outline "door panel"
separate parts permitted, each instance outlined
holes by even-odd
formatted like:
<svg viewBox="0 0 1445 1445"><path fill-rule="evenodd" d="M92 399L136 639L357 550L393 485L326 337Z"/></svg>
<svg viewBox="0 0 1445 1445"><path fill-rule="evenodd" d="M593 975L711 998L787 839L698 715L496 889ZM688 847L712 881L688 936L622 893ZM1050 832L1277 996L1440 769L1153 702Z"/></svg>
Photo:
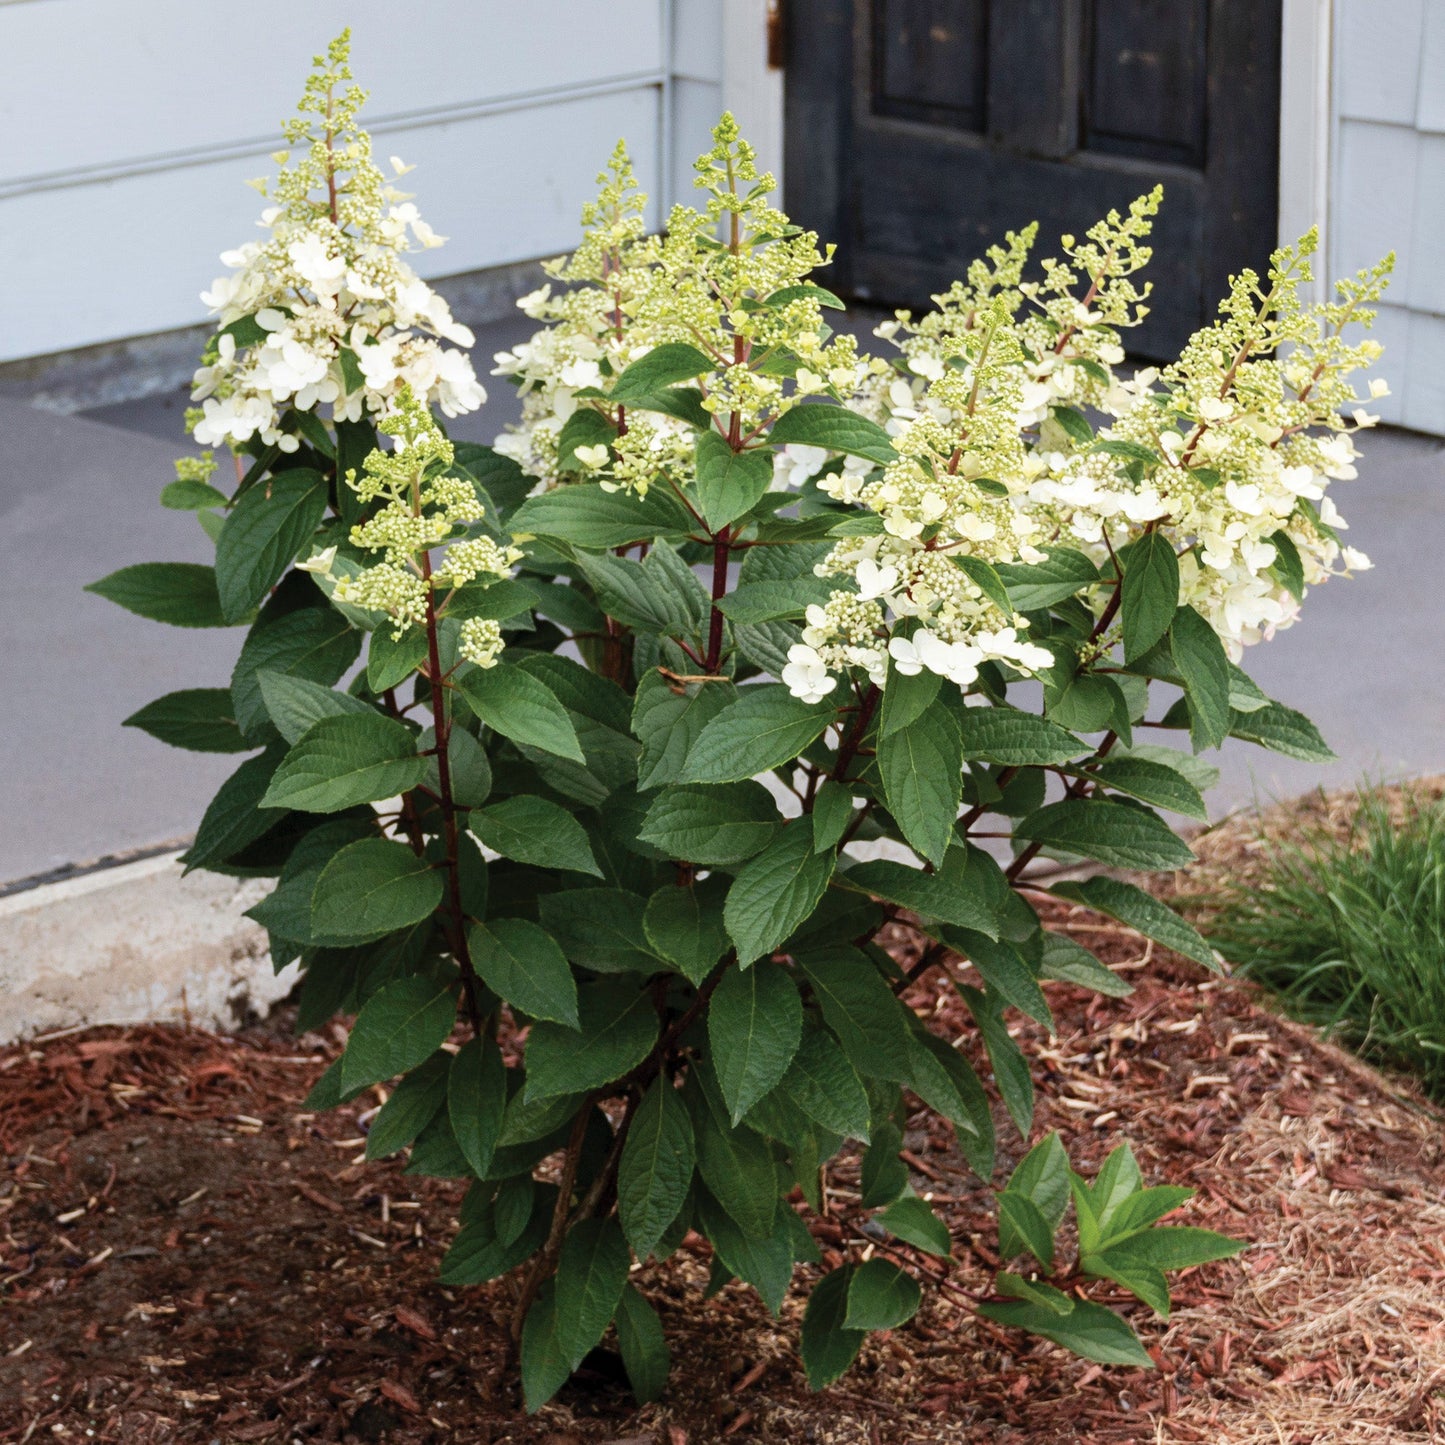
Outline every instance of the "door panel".
<svg viewBox="0 0 1445 1445"><path fill-rule="evenodd" d="M1275 242L1280 0L847 0L795 0L788 6L787 207L797 220L839 244L831 286L880 304L920 305L951 282L987 246L1035 218L1041 222L1040 254L1055 254L1060 233L1075 233L1162 181L1166 198L1155 231L1153 312L1129 339L1142 357L1174 352L1212 310L1231 273L1246 265L1263 266Z"/></svg>

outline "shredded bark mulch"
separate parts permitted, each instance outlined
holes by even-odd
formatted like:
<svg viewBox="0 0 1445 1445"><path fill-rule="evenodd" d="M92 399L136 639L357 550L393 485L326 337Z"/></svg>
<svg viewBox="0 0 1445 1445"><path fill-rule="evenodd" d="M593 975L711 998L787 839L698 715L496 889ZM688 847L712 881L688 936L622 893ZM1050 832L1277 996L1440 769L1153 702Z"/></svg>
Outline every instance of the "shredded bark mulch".
<svg viewBox="0 0 1445 1445"><path fill-rule="evenodd" d="M704 1302L708 1248L693 1235L669 1264L648 1266L637 1278L662 1311L674 1349L673 1388L657 1406L633 1409L616 1357L604 1348L538 1417L522 1413L505 1334L514 1282L458 1291L439 1286L435 1267L453 1232L462 1186L405 1176L401 1163L367 1164L361 1154L379 1090L328 1116L303 1113L302 1100L341 1038L288 1034L284 1015L232 1037L172 1028L101 1029L0 1050L0 1441L228 1442L515 1442L519 1445L691 1445L722 1439L874 1445L897 1442L1192 1442L1293 1445L1428 1441L1445 1437L1445 1153L1439 1121L1412 1092L1260 1007L1252 991L1198 970L1087 911L1052 904L1051 925L1069 930L1136 986L1122 1001L1051 983L1057 1033L1021 1026L1041 1091L1035 1133L1058 1127L1085 1173L1127 1136L1150 1183L1186 1183L1200 1192L1176 1217L1251 1240L1248 1253L1175 1277L1175 1314L1164 1324L1121 1296L1094 1295L1127 1310L1156 1358L1157 1371L1104 1369L976 1319L958 1295L935 1289L909 1326L873 1340L838 1386L810 1395L794 1348L802 1291L771 1321L753 1293L736 1284ZM950 1279L959 1290L987 1292L995 1227L987 1194L969 1174L947 1130L920 1110L905 1141L914 1185L947 1213L957 1244ZM920 979L911 1001L981 1063L973 1030L952 987L936 970ZM856 1158L830 1169L830 1216L817 1231L826 1254L848 1236L856 1198ZM1024 1149L1000 1113L1002 1166ZM906 963L918 944L900 928L891 944Z"/></svg>

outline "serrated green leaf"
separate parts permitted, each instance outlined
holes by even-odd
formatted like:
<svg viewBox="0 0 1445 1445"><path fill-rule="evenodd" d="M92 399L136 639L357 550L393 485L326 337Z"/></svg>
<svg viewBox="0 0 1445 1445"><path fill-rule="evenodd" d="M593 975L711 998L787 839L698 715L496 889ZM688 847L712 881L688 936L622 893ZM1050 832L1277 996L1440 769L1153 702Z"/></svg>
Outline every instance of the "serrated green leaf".
<svg viewBox="0 0 1445 1445"><path fill-rule="evenodd" d="M1068 1316L1060 1316L1047 1305L1016 1300L1001 1303L985 1302L978 1307L978 1312L990 1320L1042 1336L1086 1359L1100 1363L1153 1369L1155 1365L1128 1323L1110 1310L1088 1301L1075 1300Z"/></svg>
<svg viewBox="0 0 1445 1445"><path fill-rule="evenodd" d="M376 709L361 699L296 675L273 671L261 671L256 676L267 715L286 741L294 746L309 729L323 718L365 714L376 716Z"/></svg>
<svg viewBox="0 0 1445 1445"><path fill-rule="evenodd" d="M640 1261L647 1259L685 1203L692 1180L695 1162L693 1131L688 1112L668 1078L660 1076L648 1089L631 1122L620 1158L617 1187L619 1217L628 1242Z"/></svg>
<svg viewBox="0 0 1445 1445"><path fill-rule="evenodd" d="M215 568L218 597L223 615L230 623L242 620L266 595L303 549L308 548L327 507L328 487L320 473L303 467L278 473L241 493L228 515L217 539Z"/></svg>
<svg viewBox="0 0 1445 1445"><path fill-rule="evenodd" d="M250 746L242 736L236 723L229 690L220 688L198 688L169 693L148 704L126 718L122 725L137 728L168 745L198 752L227 753L246 751Z"/></svg>
<svg viewBox="0 0 1445 1445"><path fill-rule="evenodd" d="M883 428L846 408L828 403L797 405L777 419L769 434L769 442L774 446L797 444L815 446L885 464L897 458L891 442Z"/></svg>
<svg viewBox="0 0 1445 1445"><path fill-rule="evenodd" d="M735 452L726 439L713 428L700 433L696 443L695 482L698 502L709 530L716 532L746 514L770 488L773 477L773 452L768 448Z"/></svg>
<svg viewBox="0 0 1445 1445"><path fill-rule="evenodd" d="M446 1087L446 1105L454 1136L461 1151L474 1173L480 1178L485 1177L499 1138L507 1101L505 1068L496 1042L487 1037L473 1037L451 1059Z"/></svg>
<svg viewBox="0 0 1445 1445"><path fill-rule="evenodd" d="M490 728L513 741L580 763L585 761L572 720L552 690L520 667L503 662L487 669L475 669L460 676L457 686L474 712Z"/></svg>
<svg viewBox="0 0 1445 1445"><path fill-rule="evenodd" d="M269 720L259 680L261 671L300 677L327 687L335 684L354 662L360 650L362 634L354 630L341 614L329 607L305 607L270 620L264 619L253 629L244 644L232 674L231 689L237 723L248 738Z"/></svg>
<svg viewBox="0 0 1445 1445"><path fill-rule="evenodd" d="M570 1376L573 1368L562 1338L555 1296L549 1287L531 1305L524 1323L520 1345L520 1369L525 1407L529 1414L534 1414L553 1397Z"/></svg>
<svg viewBox="0 0 1445 1445"><path fill-rule="evenodd" d="M765 848L778 832L780 820L773 796L760 783L747 781L721 785L685 785L666 788L650 806L639 836L671 858L704 865L722 865L743 862Z"/></svg>
<svg viewBox="0 0 1445 1445"><path fill-rule="evenodd" d="M1128 997L1134 990L1129 983L1104 965L1085 947L1067 936L1046 932L1040 971L1042 977L1074 984L1111 997Z"/></svg>
<svg viewBox="0 0 1445 1445"><path fill-rule="evenodd" d="M967 854L962 848L951 849L945 860L945 867L933 875L890 859L878 859L855 866L837 875L837 882L844 887L878 897L944 923L973 929L991 938L998 937L998 918L983 888L981 872L966 865Z"/></svg>
<svg viewBox="0 0 1445 1445"><path fill-rule="evenodd" d="M1215 972L1219 967L1213 951L1203 937L1185 920L1165 903L1133 885L1120 880L1100 876L1080 882L1066 882L1054 886L1054 892L1121 921L1147 937Z"/></svg>
<svg viewBox="0 0 1445 1445"><path fill-rule="evenodd" d="M651 1403L660 1397L665 1390L670 1369L670 1354L657 1312L632 1284L628 1283L624 1289L615 1319L619 1349L634 1397L639 1405Z"/></svg>
<svg viewBox="0 0 1445 1445"><path fill-rule="evenodd" d="M903 1014L904 1006L894 996L869 959L855 947L837 947L821 952L800 954L797 961L807 977L825 1019L860 1078L900 1080L906 1078L909 1036Z"/></svg>
<svg viewBox="0 0 1445 1445"><path fill-rule="evenodd" d="M803 702L778 683L741 688L737 697L706 724L688 754L681 778L685 782L720 783L743 781L793 760L822 733L834 716L831 709Z"/></svg>
<svg viewBox="0 0 1445 1445"><path fill-rule="evenodd" d="M603 973L655 973L660 966L639 926L645 911L645 901L638 895L624 889L586 888L547 894L540 899L540 919L573 963Z"/></svg>
<svg viewBox="0 0 1445 1445"><path fill-rule="evenodd" d="M451 986L423 976L414 976L390 982L363 1006L350 1033L342 1059L341 1084L347 1091L385 1080L415 1068L433 1054L450 1034L456 1019L456 996Z"/></svg>
<svg viewBox="0 0 1445 1445"><path fill-rule="evenodd" d="M398 1084L374 1119L367 1133L366 1156L369 1160L387 1157L412 1143L446 1103L448 1056L438 1053L410 1072Z"/></svg>
<svg viewBox="0 0 1445 1445"><path fill-rule="evenodd" d="M1290 757L1309 762L1328 762L1337 760L1337 756L1325 741L1315 726L1304 715L1277 702L1270 702L1266 707L1246 713L1235 711L1230 714L1229 731L1231 736L1252 742Z"/></svg>
<svg viewBox="0 0 1445 1445"><path fill-rule="evenodd" d="M547 1020L575 1030L579 1024L577 987L569 963L554 939L537 924L519 918L498 918L471 927L468 933L469 950L478 974L497 995L533 1019Z"/></svg>
<svg viewBox="0 0 1445 1445"><path fill-rule="evenodd" d="M1165 764L1137 756L1116 758L1111 756L1091 770L1105 787L1128 794L1150 804L1201 820L1207 819L1207 808L1198 789L1177 770Z"/></svg>
<svg viewBox="0 0 1445 1445"><path fill-rule="evenodd" d="M736 689L729 683L674 685L654 668L639 680L630 726L643 747L638 762L638 789L650 789L678 781L689 751L705 725L736 697Z"/></svg>
<svg viewBox="0 0 1445 1445"><path fill-rule="evenodd" d="M541 867L603 876L582 826L570 812L544 797L523 794L471 812L467 825L483 845L506 858Z"/></svg>
<svg viewBox="0 0 1445 1445"><path fill-rule="evenodd" d="M925 1201L915 1195L907 1195L888 1206L876 1216L877 1222L898 1238L935 1256L947 1259L951 1254L951 1237L945 1224Z"/></svg>
<svg viewBox="0 0 1445 1445"><path fill-rule="evenodd" d="M608 394L611 402L625 402L637 397L645 397L672 385L706 375L716 369L714 361L696 347L684 342L668 342L654 347L624 369Z"/></svg>
<svg viewBox="0 0 1445 1445"><path fill-rule="evenodd" d="M342 849L325 867L316 881L312 899L312 926L316 935L360 943L419 923L433 914L442 901L444 886L442 873L399 841L367 837Z"/></svg>
<svg viewBox="0 0 1445 1445"><path fill-rule="evenodd" d="M529 1100L590 1091L618 1080L646 1059L658 1037L659 1021L650 993L627 980L601 980L578 989L578 1023L575 1027L544 1021L534 1025L526 1046L527 1077L526 1096Z"/></svg>
<svg viewBox="0 0 1445 1445"><path fill-rule="evenodd" d="M1220 745L1229 732L1231 716L1229 701L1230 679L1228 660L1218 635L1205 619L1189 606L1178 608L1169 631L1170 653L1175 667L1183 681L1191 719L1191 735L1196 751Z"/></svg>
<svg viewBox="0 0 1445 1445"><path fill-rule="evenodd" d="M875 1258L854 1267L848 1289L844 1328L864 1330L887 1330L897 1328L913 1317L921 1303L921 1289L913 1277L889 1261Z"/></svg>
<svg viewBox="0 0 1445 1445"><path fill-rule="evenodd" d="M953 712L937 701L920 713L909 725L881 738L876 753L887 806L911 847L935 866L941 864L950 843L959 809L962 784L963 745Z"/></svg>
<svg viewBox="0 0 1445 1445"><path fill-rule="evenodd" d="M777 948L812 914L827 887L835 864L835 854L814 852L811 819L805 816L789 822L761 852L742 867L728 892L724 908L724 923L736 947L739 963L744 967Z"/></svg>
<svg viewBox="0 0 1445 1445"><path fill-rule="evenodd" d="M690 517L663 487L650 488L646 497L604 491L597 482L579 482L525 500L508 522L508 529L520 535L538 535L589 548L617 547L662 536L681 537L690 531Z"/></svg>
<svg viewBox="0 0 1445 1445"><path fill-rule="evenodd" d="M421 782L426 772L426 761L416 754L416 737L406 725L372 711L323 718L313 724L287 754L272 779L262 805L326 813L403 794Z"/></svg>
<svg viewBox="0 0 1445 1445"><path fill-rule="evenodd" d="M1178 561L1171 538L1162 531L1144 532L1121 557L1124 568L1120 611L1125 657L1128 662L1141 656L1162 639L1169 630L1179 604L1180 579Z"/></svg>
<svg viewBox="0 0 1445 1445"><path fill-rule="evenodd" d="M722 917L722 905L728 885L727 878L716 876L686 886L664 885L650 897L643 918L643 929L649 944L660 956L676 966L695 985L700 985L731 945Z"/></svg>
<svg viewBox="0 0 1445 1445"><path fill-rule="evenodd" d="M719 1085L734 1125L783 1078L798 1051L802 1030L802 1007L796 986L788 970L770 962L760 961L750 968L726 971L708 1006L708 1036Z"/></svg>
<svg viewBox="0 0 1445 1445"><path fill-rule="evenodd" d="M1158 816L1145 809L1099 799L1075 798L1046 805L1015 825L1015 838L1039 843L1068 854L1092 858L1110 865L1139 870L1164 870L1181 868L1194 861L1195 854Z"/></svg>
<svg viewBox="0 0 1445 1445"><path fill-rule="evenodd" d="M807 1304L801 1329L800 1348L809 1385L816 1391L834 1382L852 1365L866 1336L865 1330L849 1328L845 1325L852 1268L843 1266L826 1275L815 1285Z"/></svg>
<svg viewBox="0 0 1445 1445"><path fill-rule="evenodd" d="M621 1300L631 1260L626 1242L616 1218L581 1219L568 1230L559 1258L555 1280L559 1343L572 1369L577 1367L611 1322Z"/></svg>
<svg viewBox="0 0 1445 1445"><path fill-rule="evenodd" d="M175 626L202 628L227 626L230 620L222 612L214 568L190 563L145 563L122 568L83 588L142 617Z"/></svg>
<svg viewBox="0 0 1445 1445"><path fill-rule="evenodd" d="M995 569L1007 590L1013 608L1019 612L1028 612L1051 607L1078 593L1085 587L1099 580L1098 568L1083 554L1068 547L1052 547L1046 561L1035 564L997 564Z"/></svg>
<svg viewBox="0 0 1445 1445"><path fill-rule="evenodd" d="M798 1049L783 1077L781 1087L804 1113L827 1129L843 1137L868 1142L870 1134L868 1098L858 1075L833 1037L821 1028L808 1027L803 1030Z"/></svg>

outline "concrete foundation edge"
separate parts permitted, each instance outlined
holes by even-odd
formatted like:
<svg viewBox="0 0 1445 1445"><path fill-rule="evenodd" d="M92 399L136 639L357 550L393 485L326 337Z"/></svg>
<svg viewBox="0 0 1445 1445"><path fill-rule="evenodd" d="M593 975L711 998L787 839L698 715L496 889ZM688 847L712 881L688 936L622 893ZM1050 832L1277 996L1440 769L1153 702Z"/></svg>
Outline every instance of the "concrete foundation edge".
<svg viewBox="0 0 1445 1445"><path fill-rule="evenodd" d="M0 899L0 1044L91 1026L169 1021L227 1030L268 1009L290 991L299 973L294 963L274 974L263 929L242 915L267 892L269 880L239 880L206 873L184 874L177 853L167 853L30 889Z"/></svg>

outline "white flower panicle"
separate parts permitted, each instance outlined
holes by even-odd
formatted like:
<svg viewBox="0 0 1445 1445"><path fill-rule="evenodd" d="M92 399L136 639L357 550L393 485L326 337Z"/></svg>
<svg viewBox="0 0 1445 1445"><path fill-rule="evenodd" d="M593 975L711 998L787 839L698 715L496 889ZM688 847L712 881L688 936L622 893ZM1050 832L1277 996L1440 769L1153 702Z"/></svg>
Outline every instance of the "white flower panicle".
<svg viewBox="0 0 1445 1445"><path fill-rule="evenodd" d="M370 137L355 121L366 93L350 83L348 31L317 58L297 114L283 126L291 151L278 153L279 172L259 223L268 235L222 255L230 271L201 296L221 325L194 380L193 397L202 404L192 432L202 444L241 447L255 439L288 453L300 447L300 436L287 414L311 412L326 404L337 422L387 414L403 385L450 417L474 410L486 399L465 353L440 344L471 347L474 335L453 319L445 300L416 275L404 257L409 250L442 244L409 198L386 181L372 158ZM392 159L397 176L408 169Z"/></svg>
<svg viewBox="0 0 1445 1445"><path fill-rule="evenodd" d="M387 615L393 623L392 638L399 641L409 628L426 624L429 611L443 616L454 592L479 579L509 577L524 552L484 535L456 535L482 519L483 507L469 481L447 474L455 452L422 401L404 384L395 395L392 412L380 421L380 430L394 439L393 451L375 450L366 457L362 474L350 472L345 481L363 503L382 502L372 516L350 529L351 547L384 554L377 563L336 574L337 548L331 546L300 565L324 580L336 601ZM459 651L465 659L490 667L503 646L499 625L487 619L469 618L462 623ZM446 550L433 562L431 552L446 543Z"/></svg>

